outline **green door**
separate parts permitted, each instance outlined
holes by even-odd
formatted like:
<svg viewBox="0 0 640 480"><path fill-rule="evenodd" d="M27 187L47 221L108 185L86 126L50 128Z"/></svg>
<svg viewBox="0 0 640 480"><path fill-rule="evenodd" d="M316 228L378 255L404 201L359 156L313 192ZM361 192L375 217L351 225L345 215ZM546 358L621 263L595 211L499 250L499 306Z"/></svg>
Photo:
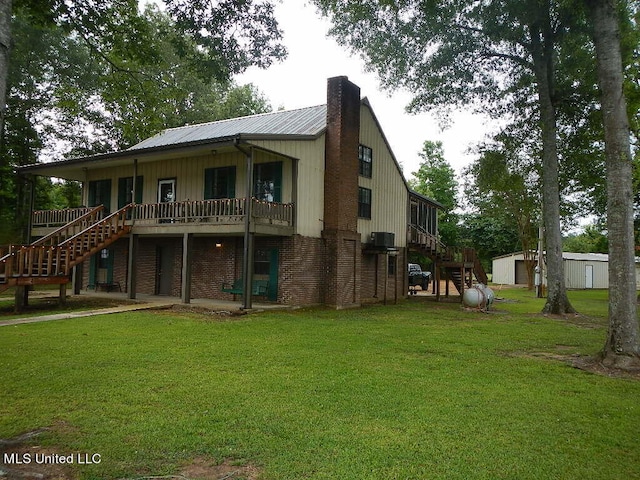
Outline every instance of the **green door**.
<svg viewBox="0 0 640 480"><path fill-rule="evenodd" d="M111 285L113 282L114 250L110 249L104 249L90 257L89 268L89 279L88 288L92 287L97 290L98 284L107 284Z"/></svg>
<svg viewBox="0 0 640 480"><path fill-rule="evenodd" d="M269 281L269 288L268 299L271 301L277 301L278 286L279 254L278 249L271 249L269 253L270 258Z"/></svg>
<svg viewBox="0 0 640 480"><path fill-rule="evenodd" d="M254 279L265 280L269 280L269 285L267 299L271 301L277 301L278 288L279 252L277 248L266 248L264 249L257 249L254 253Z"/></svg>

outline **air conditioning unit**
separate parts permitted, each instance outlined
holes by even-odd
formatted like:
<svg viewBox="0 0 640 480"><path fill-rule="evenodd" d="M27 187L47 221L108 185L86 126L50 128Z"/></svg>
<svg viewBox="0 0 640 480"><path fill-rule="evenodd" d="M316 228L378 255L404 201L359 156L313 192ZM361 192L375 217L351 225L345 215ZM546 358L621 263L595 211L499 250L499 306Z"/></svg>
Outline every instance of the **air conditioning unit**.
<svg viewBox="0 0 640 480"><path fill-rule="evenodd" d="M372 232L371 235L371 243L374 247L379 248L393 248L395 243L395 234L391 232Z"/></svg>

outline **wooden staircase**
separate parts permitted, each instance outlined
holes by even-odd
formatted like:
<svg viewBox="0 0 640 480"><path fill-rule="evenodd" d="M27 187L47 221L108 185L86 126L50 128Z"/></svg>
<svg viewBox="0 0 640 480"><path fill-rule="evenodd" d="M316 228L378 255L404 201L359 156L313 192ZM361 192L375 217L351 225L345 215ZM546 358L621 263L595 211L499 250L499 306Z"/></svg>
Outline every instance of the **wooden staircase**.
<svg viewBox="0 0 640 480"><path fill-rule="evenodd" d="M128 205L104 218L101 218L103 207L97 207L82 216L29 245L10 246L7 253L0 258L0 291L16 286L43 284L64 284L68 282L73 267L103 249L130 232L131 226L126 224L127 214L133 205Z"/></svg>
<svg viewBox="0 0 640 480"><path fill-rule="evenodd" d="M446 295L449 296L449 281L453 284L462 297L465 289L473 286L474 276L478 283L487 284L488 279L474 248L454 248L446 246L433 235L412 224L409 229L409 249L419 252L432 260L435 274L434 285L439 299L440 293L440 279L446 279Z"/></svg>

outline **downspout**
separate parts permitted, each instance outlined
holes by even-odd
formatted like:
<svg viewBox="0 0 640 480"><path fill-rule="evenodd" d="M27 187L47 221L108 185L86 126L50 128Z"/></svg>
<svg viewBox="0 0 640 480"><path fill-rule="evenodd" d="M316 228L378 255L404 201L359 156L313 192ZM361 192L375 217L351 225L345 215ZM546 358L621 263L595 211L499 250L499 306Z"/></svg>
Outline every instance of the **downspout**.
<svg viewBox="0 0 640 480"><path fill-rule="evenodd" d="M240 146L240 134L234 139L234 145L246 158L246 184L245 207L244 237L242 275L243 281L243 304L241 308L244 310L248 310L252 308L253 259L253 234L251 233L252 201L253 177L253 149L251 148L247 151Z"/></svg>

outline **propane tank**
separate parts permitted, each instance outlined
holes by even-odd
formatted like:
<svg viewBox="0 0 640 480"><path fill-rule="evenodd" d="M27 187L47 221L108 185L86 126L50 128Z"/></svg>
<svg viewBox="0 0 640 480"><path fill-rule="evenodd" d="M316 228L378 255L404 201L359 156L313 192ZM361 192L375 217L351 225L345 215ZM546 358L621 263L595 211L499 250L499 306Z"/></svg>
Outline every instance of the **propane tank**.
<svg viewBox="0 0 640 480"><path fill-rule="evenodd" d="M490 306L493 302L495 297L494 292L486 286L482 284L477 284L466 290L463 295L463 301L464 305L470 308L477 308L483 310L488 310Z"/></svg>

